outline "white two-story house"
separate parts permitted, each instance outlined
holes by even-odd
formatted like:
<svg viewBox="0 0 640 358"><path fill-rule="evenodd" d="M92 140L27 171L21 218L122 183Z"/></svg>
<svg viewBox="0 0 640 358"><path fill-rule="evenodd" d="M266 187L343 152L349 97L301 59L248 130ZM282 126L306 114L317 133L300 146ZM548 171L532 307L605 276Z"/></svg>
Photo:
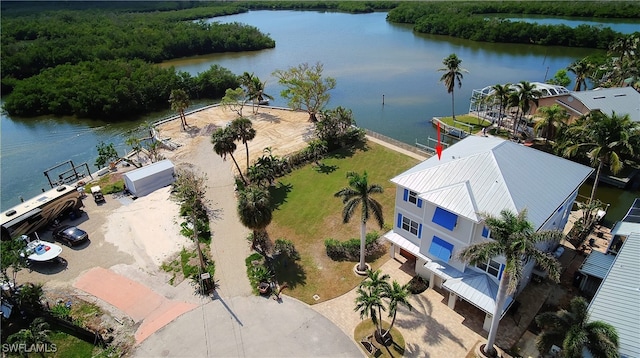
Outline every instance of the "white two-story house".
<svg viewBox="0 0 640 358"><path fill-rule="evenodd" d="M453 308L457 298L466 300L486 313L485 326L487 330L494 310L499 279L505 266L504 258L497 257L490 261L476 266L470 266L459 260L457 254L469 245L491 239L491 232L483 225L482 212L498 217L504 208L516 213L526 208L529 220L536 230L562 230L566 224L579 188L592 172L592 168L534 149L495 137L470 136L442 152L441 160L436 155L390 180L397 186L393 229L383 236L391 243L391 257L397 254L410 255L416 258L415 272L429 281L431 287L443 287L449 291L449 306ZM535 263L531 262L527 265L517 294L530 280ZM545 243L539 248L548 251L555 249L557 243ZM505 312L512 300L510 296L505 307Z"/></svg>

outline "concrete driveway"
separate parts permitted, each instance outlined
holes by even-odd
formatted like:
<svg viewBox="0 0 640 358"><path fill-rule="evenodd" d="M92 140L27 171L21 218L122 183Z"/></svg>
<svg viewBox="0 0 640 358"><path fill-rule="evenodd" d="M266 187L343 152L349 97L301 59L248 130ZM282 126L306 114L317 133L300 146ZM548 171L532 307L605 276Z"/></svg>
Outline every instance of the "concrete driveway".
<svg viewBox="0 0 640 358"><path fill-rule="evenodd" d="M267 298L252 296L238 296L230 298L221 298L217 295L216 298L191 311L184 314L148 338L133 352L135 357L362 357L363 354L352 339L333 323L307 305L284 295L281 302Z"/></svg>

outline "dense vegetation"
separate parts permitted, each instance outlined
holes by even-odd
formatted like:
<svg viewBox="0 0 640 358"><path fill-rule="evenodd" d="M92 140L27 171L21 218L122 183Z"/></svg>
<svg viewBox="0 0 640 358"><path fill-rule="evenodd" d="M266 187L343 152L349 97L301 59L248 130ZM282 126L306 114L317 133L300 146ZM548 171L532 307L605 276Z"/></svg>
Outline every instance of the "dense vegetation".
<svg viewBox="0 0 640 358"><path fill-rule="evenodd" d="M544 25L506 20L494 17L488 18L482 15L493 14L520 14L611 18L640 18L640 4L631 2L461 2L456 4L436 2L408 2L400 5L389 12L387 19L392 22L413 24L416 32L459 37L476 41L532 44L606 49L620 34L608 28L584 25L574 28L564 25Z"/></svg>
<svg viewBox="0 0 640 358"><path fill-rule="evenodd" d="M226 69L216 65L194 77L184 72L177 73L174 68L164 69L140 60L100 60L81 62L77 64L67 64L44 70L38 75L19 81L13 92L5 98L4 108L9 114L23 116L34 116L46 114L63 115L74 115L90 118L104 118L112 120L119 120L155 110L169 107L168 99L173 88L184 88L191 98L220 98L227 88L234 88L238 86L237 76Z"/></svg>

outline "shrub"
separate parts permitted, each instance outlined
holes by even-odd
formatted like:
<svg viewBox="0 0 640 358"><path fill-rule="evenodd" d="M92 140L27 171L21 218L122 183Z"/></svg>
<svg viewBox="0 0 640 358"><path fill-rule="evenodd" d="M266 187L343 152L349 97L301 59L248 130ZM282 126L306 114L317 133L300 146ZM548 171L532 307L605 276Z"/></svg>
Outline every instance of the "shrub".
<svg viewBox="0 0 640 358"><path fill-rule="evenodd" d="M355 261L359 260L360 250L360 238L353 238L343 242L330 238L325 240L325 246L327 254L332 260L341 261ZM365 256L369 256L380 249L380 244L378 240L380 236L378 232L374 231L366 234Z"/></svg>
<svg viewBox="0 0 640 358"><path fill-rule="evenodd" d="M281 256L286 259L294 260L295 261L300 259L299 253L296 249L292 241L284 239L277 239L275 242L275 253Z"/></svg>
<svg viewBox="0 0 640 358"><path fill-rule="evenodd" d="M70 313L71 315L71 308L66 305L66 304L62 303L58 303L50 309L50 313L55 317L66 320L71 320Z"/></svg>
<svg viewBox="0 0 640 358"><path fill-rule="evenodd" d="M420 276L416 275L409 281L409 285L408 290L413 294L418 294L423 292L428 288L429 282Z"/></svg>

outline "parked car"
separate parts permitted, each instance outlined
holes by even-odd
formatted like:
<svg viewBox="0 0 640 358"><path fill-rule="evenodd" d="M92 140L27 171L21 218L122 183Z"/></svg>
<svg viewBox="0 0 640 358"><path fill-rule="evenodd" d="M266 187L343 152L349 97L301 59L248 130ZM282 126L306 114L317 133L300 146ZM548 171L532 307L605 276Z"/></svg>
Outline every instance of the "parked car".
<svg viewBox="0 0 640 358"><path fill-rule="evenodd" d="M53 233L53 238L58 241L62 242L68 246L74 246L88 240L88 235L85 231L74 226L66 225L55 229Z"/></svg>

